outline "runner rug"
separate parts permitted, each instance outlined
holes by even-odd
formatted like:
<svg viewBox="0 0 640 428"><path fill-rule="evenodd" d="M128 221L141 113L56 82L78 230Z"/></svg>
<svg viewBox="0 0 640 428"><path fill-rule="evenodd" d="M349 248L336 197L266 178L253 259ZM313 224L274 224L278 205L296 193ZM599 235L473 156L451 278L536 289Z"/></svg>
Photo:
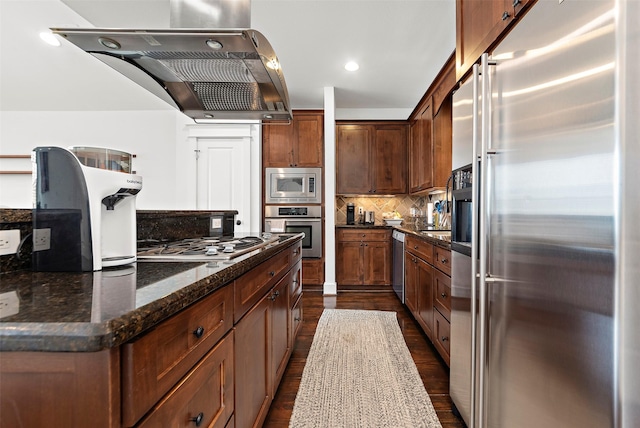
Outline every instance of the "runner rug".
<svg viewBox="0 0 640 428"><path fill-rule="evenodd" d="M405 342L394 312L361 310L347 310L325 309L320 318L303 372L290 423L290 428L343 428L405 427L409 428L428 427L441 427L440 423Z"/></svg>

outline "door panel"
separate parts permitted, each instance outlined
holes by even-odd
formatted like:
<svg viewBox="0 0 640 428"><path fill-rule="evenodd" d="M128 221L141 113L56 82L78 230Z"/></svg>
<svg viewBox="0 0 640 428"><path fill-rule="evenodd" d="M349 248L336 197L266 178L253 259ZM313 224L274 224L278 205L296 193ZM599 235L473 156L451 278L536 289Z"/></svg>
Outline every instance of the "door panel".
<svg viewBox="0 0 640 428"><path fill-rule="evenodd" d="M208 210L238 210L236 218L241 224L235 226L235 231L247 233L255 231L250 230L251 195L250 188L251 171L249 138L199 138L197 143L199 152L197 168L197 209Z"/></svg>

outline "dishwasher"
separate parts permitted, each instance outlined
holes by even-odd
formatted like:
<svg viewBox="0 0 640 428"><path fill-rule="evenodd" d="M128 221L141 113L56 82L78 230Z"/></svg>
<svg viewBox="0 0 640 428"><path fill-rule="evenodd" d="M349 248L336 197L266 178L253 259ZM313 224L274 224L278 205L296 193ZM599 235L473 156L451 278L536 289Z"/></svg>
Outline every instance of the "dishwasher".
<svg viewBox="0 0 640 428"><path fill-rule="evenodd" d="M405 234L397 230L392 231L393 245L393 279L392 284L394 292L396 293L403 304L405 303L404 290L404 248Z"/></svg>

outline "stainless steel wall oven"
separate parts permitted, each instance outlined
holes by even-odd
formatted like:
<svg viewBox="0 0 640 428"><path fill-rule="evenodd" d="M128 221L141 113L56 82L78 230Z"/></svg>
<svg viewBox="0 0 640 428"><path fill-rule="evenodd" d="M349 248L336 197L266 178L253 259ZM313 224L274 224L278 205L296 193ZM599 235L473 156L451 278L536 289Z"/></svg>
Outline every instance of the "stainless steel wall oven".
<svg viewBox="0 0 640 428"><path fill-rule="evenodd" d="M321 258L323 254L322 245L322 206L297 206L267 205L265 208L265 232L279 233L277 232L296 233L303 232L305 236L302 241L302 258Z"/></svg>

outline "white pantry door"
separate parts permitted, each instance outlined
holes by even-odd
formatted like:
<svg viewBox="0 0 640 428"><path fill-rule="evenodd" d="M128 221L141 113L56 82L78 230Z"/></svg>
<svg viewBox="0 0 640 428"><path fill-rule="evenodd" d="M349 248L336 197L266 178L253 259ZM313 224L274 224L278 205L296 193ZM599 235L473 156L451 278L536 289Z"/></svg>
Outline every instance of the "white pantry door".
<svg viewBox="0 0 640 428"><path fill-rule="evenodd" d="M251 194L250 189L250 137L225 137L223 138L197 138L198 155L197 160L197 209L210 210L237 210L235 232L250 233Z"/></svg>

